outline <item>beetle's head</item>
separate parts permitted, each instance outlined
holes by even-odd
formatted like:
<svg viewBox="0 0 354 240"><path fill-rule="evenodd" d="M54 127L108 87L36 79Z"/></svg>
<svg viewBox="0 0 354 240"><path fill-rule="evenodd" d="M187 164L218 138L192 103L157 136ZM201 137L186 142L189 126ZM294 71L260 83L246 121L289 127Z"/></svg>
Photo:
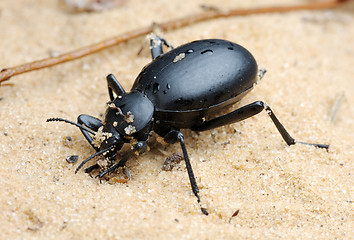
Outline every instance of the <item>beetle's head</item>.
<svg viewBox="0 0 354 240"><path fill-rule="evenodd" d="M125 141L120 134L114 127L109 124L103 124L92 137L93 141L92 140L92 144L100 150L100 151L106 149L111 148L111 150L104 153L103 155L108 158L115 157L117 153L117 151L121 149Z"/></svg>
<svg viewBox="0 0 354 240"><path fill-rule="evenodd" d="M113 101L108 103L108 107L105 114L104 124L105 126L109 125L115 129L123 138L127 139L131 139L133 138L139 141L146 141L152 128L152 120L154 112L154 106L149 99L139 92L132 92L118 97Z"/></svg>

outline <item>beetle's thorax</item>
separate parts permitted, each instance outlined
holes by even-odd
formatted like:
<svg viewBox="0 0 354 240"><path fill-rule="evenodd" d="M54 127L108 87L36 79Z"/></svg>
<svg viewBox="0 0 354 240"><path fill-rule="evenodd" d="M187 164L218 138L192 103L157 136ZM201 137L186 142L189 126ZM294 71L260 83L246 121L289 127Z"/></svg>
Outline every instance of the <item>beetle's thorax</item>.
<svg viewBox="0 0 354 240"><path fill-rule="evenodd" d="M112 101L107 103L108 106L105 115L105 119L104 124L109 124L113 126L121 135L123 137L127 139L132 138L139 140L146 140L147 136L151 129L152 122L152 118L154 113L154 107L150 100L141 93L136 91L118 97Z"/></svg>

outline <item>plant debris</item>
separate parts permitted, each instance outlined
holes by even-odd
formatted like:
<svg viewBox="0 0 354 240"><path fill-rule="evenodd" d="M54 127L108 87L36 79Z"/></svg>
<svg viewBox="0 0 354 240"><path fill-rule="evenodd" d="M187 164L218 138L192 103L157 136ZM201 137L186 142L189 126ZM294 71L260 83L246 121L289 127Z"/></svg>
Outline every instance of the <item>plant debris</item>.
<svg viewBox="0 0 354 240"><path fill-rule="evenodd" d="M179 163L184 159L183 155L179 153L173 153L173 154L167 157L163 165L163 170L166 171L170 171Z"/></svg>
<svg viewBox="0 0 354 240"><path fill-rule="evenodd" d="M237 209L230 218L229 220L229 224L231 222L232 218L237 216L239 214L240 210L241 209Z"/></svg>

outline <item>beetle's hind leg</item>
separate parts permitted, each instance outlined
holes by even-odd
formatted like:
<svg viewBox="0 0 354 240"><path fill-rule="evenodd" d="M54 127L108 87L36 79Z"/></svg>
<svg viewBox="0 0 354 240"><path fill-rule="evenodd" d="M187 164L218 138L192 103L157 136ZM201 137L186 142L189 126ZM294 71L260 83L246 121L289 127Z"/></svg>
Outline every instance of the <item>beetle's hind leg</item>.
<svg viewBox="0 0 354 240"><path fill-rule="evenodd" d="M247 105L233 111L229 113L213 119L204 122L200 125L190 128L194 131L203 131L213 129L222 126L241 121L251 117L259 113L264 109L268 114L283 138L288 145L292 145L297 143L316 146L315 147L328 149L329 146L325 144L317 144L301 142L297 141L293 138L291 136L285 128L280 122L273 112L270 107L261 101L257 101Z"/></svg>
<svg viewBox="0 0 354 240"><path fill-rule="evenodd" d="M152 58L153 59L154 59L163 54L163 45L164 45L170 48L174 48L169 44L168 44L166 40L162 38L157 35L153 34L151 34L150 39L150 47Z"/></svg>

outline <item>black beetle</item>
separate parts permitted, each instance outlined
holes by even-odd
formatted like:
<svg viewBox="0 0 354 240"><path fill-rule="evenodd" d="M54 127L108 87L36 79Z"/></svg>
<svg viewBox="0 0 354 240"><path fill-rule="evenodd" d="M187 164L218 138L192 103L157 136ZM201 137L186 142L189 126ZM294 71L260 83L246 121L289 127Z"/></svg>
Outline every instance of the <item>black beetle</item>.
<svg viewBox="0 0 354 240"><path fill-rule="evenodd" d="M167 143L180 142L193 193L200 204L199 191L188 156L183 134L180 129L186 128L195 131L203 131L244 120L259 113L263 110L267 112L285 141L289 145L297 143L307 144L322 148L329 148L324 144L312 144L295 141L281 124L268 105L259 100L226 114L209 119L220 110L239 101L243 97L253 88L257 81L258 66L251 53L241 46L229 41L216 39L200 40L185 44L166 53L162 49L163 44L169 46L165 40L154 35L150 42L153 61L144 67L136 79L130 93L126 93L115 77L111 74L107 76L108 89L110 100L103 121L88 115L80 115L77 123L59 118L51 118L46 121L62 121L78 126L87 140L97 152L78 165L75 174L87 162L94 157L102 155L111 161L115 161L118 152L125 143L130 143L134 152L143 153L147 147L146 143L152 131L163 137ZM127 160L125 158L99 174L100 179L106 174L124 165ZM86 169L86 173L100 167L96 164ZM201 207L202 213L207 214L207 210Z"/></svg>

